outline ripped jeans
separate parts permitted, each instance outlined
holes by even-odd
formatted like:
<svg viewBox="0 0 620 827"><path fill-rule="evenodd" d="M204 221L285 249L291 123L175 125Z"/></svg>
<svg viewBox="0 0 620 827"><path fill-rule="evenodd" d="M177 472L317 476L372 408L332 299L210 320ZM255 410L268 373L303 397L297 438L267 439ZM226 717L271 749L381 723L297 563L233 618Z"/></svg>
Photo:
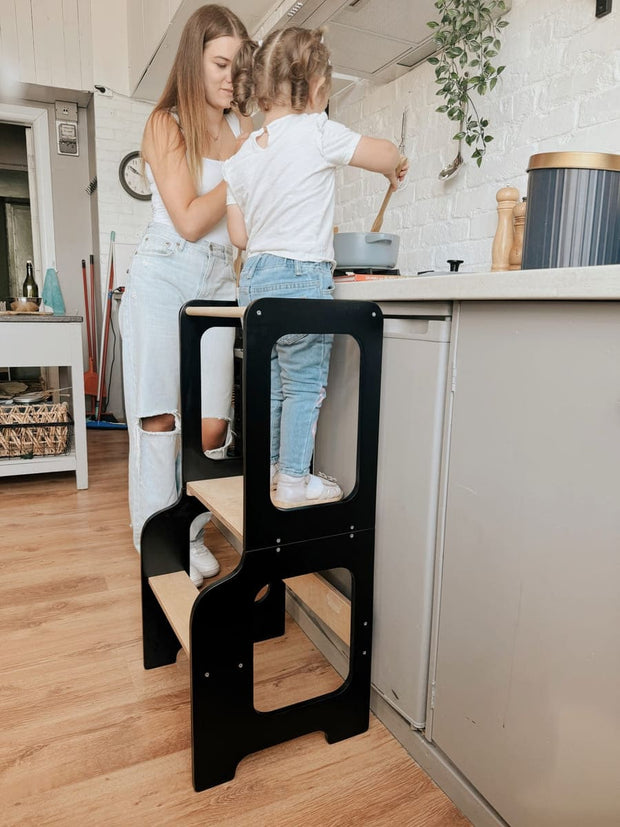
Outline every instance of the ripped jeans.
<svg viewBox="0 0 620 827"><path fill-rule="evenodd" d="M119 310L119 320L123 342L123 370L125 405L129 437L129 505L135 548L140 551L140 535L146 518L177 501L180 491L180 445L179 310L185 302L196 299L235 300L236 282L232 266L232 247L210 242L206 239L193 243L186 241L169 225L152 223L145 232L134 256ZM202 340L202 417L230 420L233 373L233 346L235 332L233 328L217 328L209 331ZM147 431L142 428L142 418L172 413L175 423L174 430L162 432Z"/></svg>
<svg viewBox="0 0 620 827"><path fill-rule="evenodd" d="M333 335L325 334L297 334L292 332L277 340L271 355L271 463L279 463L279 471L292 476L303 476L309 473L320 407L325 397ZM240 279L239 304L244 307L253 300L264 297L332 299L333 284L331 263L298 261L268 254L252 256L245 264Z"/></svg>

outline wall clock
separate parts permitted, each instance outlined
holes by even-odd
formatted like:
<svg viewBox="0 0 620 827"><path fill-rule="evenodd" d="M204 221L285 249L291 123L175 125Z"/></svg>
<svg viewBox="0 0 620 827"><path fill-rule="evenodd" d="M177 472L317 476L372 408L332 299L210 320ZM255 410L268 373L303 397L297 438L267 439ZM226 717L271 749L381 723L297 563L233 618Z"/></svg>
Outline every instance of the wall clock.
<svg viewBox="0 0 620 827"><path fill-rule="evenodd" d="M120 182L125 191L131 196L139 200L147 201L151 199L151 194L149 184L143 172L143 165L141 160L139 151L133 151L124 156L119 165L119 176Z"/></svg>

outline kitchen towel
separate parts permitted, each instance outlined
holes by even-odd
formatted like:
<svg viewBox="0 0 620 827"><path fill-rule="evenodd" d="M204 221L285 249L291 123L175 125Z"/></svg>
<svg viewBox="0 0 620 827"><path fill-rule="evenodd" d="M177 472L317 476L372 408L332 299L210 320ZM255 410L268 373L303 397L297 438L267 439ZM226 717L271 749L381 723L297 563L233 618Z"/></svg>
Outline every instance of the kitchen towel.
<svg viewBox="0 0 620 827"><path fill-rule="evenodd" d="M42 299L44 304L52 309L54 315L64 315L66 311L65 304L62 295L61 290L56 271L54 268L47 268L43 286Z"/></svg>

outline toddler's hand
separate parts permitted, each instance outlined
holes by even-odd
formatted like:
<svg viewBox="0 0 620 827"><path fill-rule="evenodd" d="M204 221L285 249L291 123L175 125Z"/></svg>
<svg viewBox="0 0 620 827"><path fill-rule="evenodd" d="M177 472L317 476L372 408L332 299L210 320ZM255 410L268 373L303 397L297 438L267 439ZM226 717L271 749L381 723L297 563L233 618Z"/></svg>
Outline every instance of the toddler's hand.
<svg viewBox="0 0 620 827"><path fill-rule="evenodd" d="M401 156L401 160L397 168L396 172L396 176L399 183L401 183L409 172L409 162L407 158Z"/></svg>
<svg viewBox="0 0 620 827"><path fill-rule="evenodd" d="M391 185L393 191L397 190L399 183L403 181L409 170L409 163L407 158L401 157L399 163L393 173L384 177L387 177Z"/></svg>

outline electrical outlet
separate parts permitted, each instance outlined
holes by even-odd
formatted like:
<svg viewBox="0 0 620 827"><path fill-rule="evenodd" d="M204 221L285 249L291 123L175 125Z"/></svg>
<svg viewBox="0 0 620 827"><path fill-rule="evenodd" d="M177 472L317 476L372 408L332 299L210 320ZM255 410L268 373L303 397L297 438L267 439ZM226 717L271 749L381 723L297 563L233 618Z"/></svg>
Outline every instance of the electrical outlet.
<svg viewBox="0 0 620 827"><path fill-rule="evenodd" d="M596 0L596 5L595 14L597 18L604 16L610 13L612 9L612 0Z"/></svg>
<svg viewBox="0 0 620 827"><path fill-rule="evenodd" d="M78 109L76 103L63 101L55 101L55 117L57 121L66 121L78 122Z"/></svg>

